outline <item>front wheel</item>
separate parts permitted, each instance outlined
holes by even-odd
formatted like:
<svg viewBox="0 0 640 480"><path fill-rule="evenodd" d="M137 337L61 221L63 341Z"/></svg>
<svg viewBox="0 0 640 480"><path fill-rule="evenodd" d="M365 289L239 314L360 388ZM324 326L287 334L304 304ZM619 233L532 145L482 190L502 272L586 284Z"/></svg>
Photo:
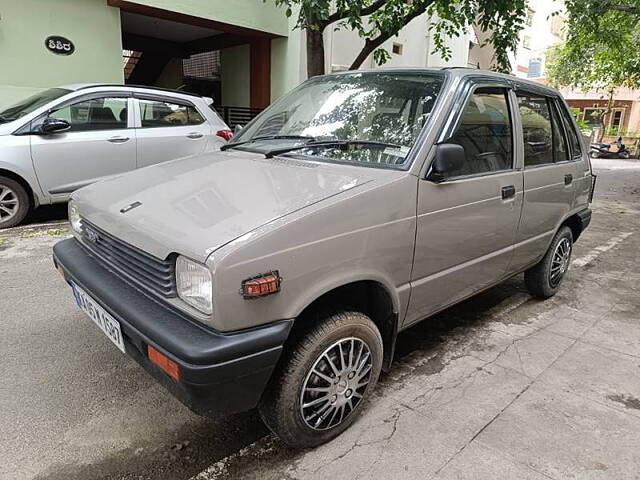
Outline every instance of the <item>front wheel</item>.
<svg viewBox="0 0 640 480"><path fill-rule="evenodd" d="M591 151L590 153L590 157L593 159L601 158L600 157L600 153L596 151Z"/></svg>
<svg viewBox="0 0 640 480"><path fill-rule="evenodd" d="M621 152L619 152L619 157L622 159L629 159L630 155L629 156L629 152L625 151Z"/></svg>
<svg viewBox="0 0 640 480"><path fill-rule="evenodd" d="M29 196L25 189L21 184L10 178L0 176L0 230L18 225L25 218L29 211L30 207L30 201Z"/></svg>
<svg viewBox="0 0 640 480"><path fill-rule="evenodd" d="M571 230L564 225L556 234L550 246L545 255L540 262L525 272L525 283L527 288L532 295L539 298L548 298L552 296L557 292L570 264L573 244L573 236Z"/></svg>
<svg viewBox="0 0 640 480"><path fill-rule="evenodd" d="M261 416L266 425L288 445L299 448L317 446L334 438L345 430L354 422L375 385L381 370L383 354L383 346L381 336L375 324L365 315L359 312L345 311L325 316L306 330L284 355L283 359L263 397L259 408Z"/></svg>

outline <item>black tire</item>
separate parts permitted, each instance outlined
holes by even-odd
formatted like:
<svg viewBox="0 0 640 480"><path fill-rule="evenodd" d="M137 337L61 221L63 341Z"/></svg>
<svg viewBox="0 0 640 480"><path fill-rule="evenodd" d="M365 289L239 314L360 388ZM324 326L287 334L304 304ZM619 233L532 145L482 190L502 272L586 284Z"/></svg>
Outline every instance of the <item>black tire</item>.
<svg viewBox="0 0 640 480"><path fill-rule="evenodd" d="M619 157L622 159L629 159L630 155L629 152L624 151L619 153Z"/></svg>
<svg viewBox="0 0 640 480"><path fill-rule="evenodd" d="M313 447L324 443L336 437L354 422L375 386L381 370L383 355L383 345L381 335L375 324L364 314L352 311L344 311L322 316L295 339L285 352L261 401L259 410L264 423L287 444L296 448ZM368 347L370 354L370 369L362 377L363 381L368 379L368 383L357 389L359 374L344 368L339 370L345 374L339 376L331 371L324 355L333 356L336 366L339 358L346 360L341 366L363 364L354 360L360 346L359 341ZM322 370L335 380L331 383L310 371L315 367ZM330 398L314 406L302 408L304 398L308 404L319 398ZM331 390L326 392L309 392L305 386L317 390ZM309 426L324 417L317 429ZM344 416L335 424L336 419L340 410ZM355 352L353 357L349 356L348 350ZM335 356L339 350L340 356Z"/></svg>
<svg viewBox="0 0 640 480"><path fill-rule="evenodd" d="M590 156L593 160L594 159L600 158L600 153L593 151L590 152Z"/></svg>
<svg viewBox="0 0 640 480"><path fill-rule="evenodd" d="M540 298L549 298L556 294L569 267L573 245L573 236L571 230L566 226L562 226L556 234L547 252L540 262L526 271L524 276L526 287L533 296ZM563 247L568 246L568 259L559 251L561 243ZM559 264L558 255L562 256L562 260Z"/></svg>
<svg viewBox="0 0 640 480"><path fill-rule="evenodd" d="M11 178L0 176L0 229L10 228L21 223L27 215L31 207L30 197L24 187L19 183Z"/></svg>

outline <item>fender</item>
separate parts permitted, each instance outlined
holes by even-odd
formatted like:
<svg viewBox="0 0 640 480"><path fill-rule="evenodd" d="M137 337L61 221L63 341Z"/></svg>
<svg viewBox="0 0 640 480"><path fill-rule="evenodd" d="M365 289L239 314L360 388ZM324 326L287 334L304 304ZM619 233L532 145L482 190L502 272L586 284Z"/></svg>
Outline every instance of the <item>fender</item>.
<svg viewBox="0 0 640 480"><path fill-rule="evenodd" d="M572 209L566 214L562 217L560 221L556 225L553 234L547 244L547 249L548 249L553 239L561 227L568 219L585 210L589 208L588 205L581 205ZM546 254L546 249L545 252Z"/></svg>
<svg viewBox="0 0 640 480"><path fill-rule="evenodd" d="M51 202L41 189L31 162L30 156L28 160L29 166L28 170L15 163L9 163L4 161L0 161L0 175L2 175L2 170L7 171L21 178L24 182L28 184L33 194L34 208L42 204L47 204Z"/></svg>
<svg viewBox="0 0 640 480"><path fill-rule="evenodd" d="M304 296L298 298L289 310L287 318L296 318L308 307L315 301L324 295L338 288L354 283L362 281L369 281L379 283L386 291L392 300L394 313L400 317L406 313L406 303L408 299L410 288L409 283L398 288L394 287L386 276L378 272L366 270L354 272L338 272L334 275L323 278L310 289L305 292Z"/></svg>

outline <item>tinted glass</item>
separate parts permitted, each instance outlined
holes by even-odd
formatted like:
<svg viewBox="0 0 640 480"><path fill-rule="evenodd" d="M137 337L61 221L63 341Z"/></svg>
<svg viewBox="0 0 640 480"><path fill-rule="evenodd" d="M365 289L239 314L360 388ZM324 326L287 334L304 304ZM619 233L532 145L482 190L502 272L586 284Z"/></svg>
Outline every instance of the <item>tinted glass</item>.
<svg viewBox="0 0 640 480"><path fill-rule="evenodd" d="M562 104L559 108L561 113L561 115L567 134L569 143L573 157L577 158L581 157L581 150L580 141L571 118L570 114Z"/></svg>
<svg viewBox="0 0 640 480"><path fill-rule="evenodd" d="M140 100L141 120L142 127L163 127L193 125L198 125L204 122L204 118L194 107L175 103L149 100Z"/></svg>
<svg viewBox="0 0 640 480"><path fill-rule="evenodd" d="M506 93L505 89L487 88L480 88L475 90L465 107L455 133L447 142L464 146L466 157L466 161L462 169L451 173L450 176L470 175L505 170L512 168L512 130Z"/></svg>
<svg viewBox="0 0 640 480"><path fill-rule="evenodd" d="M59 98L71 92L72 91L60 88L52 88L39 93L25 99L10 107L0 111L0 123L3 123L15 120L34 111L50 102Z"/></svg>
<svg viewBox="0 0 640 480"><path fill-rule="evenodd" d="M234 143L249 142L239 148L261 152L298 145L305 141L340 141L361 140L394 144L385 149L359 148L340 149L336 148L308 149L298 150L289 154L302 158L323 159L342 161L362 165L375 164L396 167L404 165L408 153L431 114L435 102L440 92L443 79L442 75L427 73L410 73L359 72L346 74L314 77L277 101L261 114L234 139ZM302 136L302 139L290 138L256 139L265 136Z"/></svg>
<svg viewBox="0 0 640 480"><path fill-rule="evenodd" d="M62 119L70 123L71 127L70 131L110 130L127 128L127 119L128 111L126 98L98 98L100 99L85 100L65 107L54 112L49 115L50 118Z"/></svg>
<svg viewBox="0 0 640 480"><path fill-rule="evenodd" d="M533 166L553 163L553 138L549 105L545 97L526 94L518 94L519 111L522 123L524 144L524 162L525 166Z"/></svg>
<svg viewBox="0 0 640 480"><path fill-rule="evenodd" d="M552 118L553 149L555 163L558 162L568 161L570 157L568 146L561 123L561 121L555 102L549 99L549 103L551 104Z"/></svg>

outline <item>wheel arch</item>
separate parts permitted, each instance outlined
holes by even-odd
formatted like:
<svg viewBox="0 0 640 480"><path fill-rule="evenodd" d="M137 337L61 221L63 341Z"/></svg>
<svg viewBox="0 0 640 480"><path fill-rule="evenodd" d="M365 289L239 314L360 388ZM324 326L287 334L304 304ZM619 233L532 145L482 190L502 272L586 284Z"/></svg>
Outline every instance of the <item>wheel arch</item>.
<svg viewBox="0 0 640 480"><path fill-rule="evenodd" d="M0 167L0 175L13 180L19 183L26 191L29 197L30 203L31 201L30 209L36 208L39 204L39 200L33 189L27 180L16 172Z"/></svg>
<svg viewBox="0 0 640 480"><path fill-rule="evenodd" d="M343 283L318 293L313 300L307 303L296 316L290 337L295 338L297 333L304 330L311 322L319 321L321 315L330 311L341 310L352 310L360 312L368 316L377 325L383 340L383 369L388 370L392 361L398 329L399 318L398 295L384 283L378 280L368 279L360 279Z"/></svg>
<svg viewBox="0 0 640 480"><path fill-rule="evenodd" d="M575 243L583 231L582 222L578 214L579 213L575 213L564 220L562 222L558 227L556 231L559 231L563 226L567 226L571 230L573 238L573 242Z"/></svg>

